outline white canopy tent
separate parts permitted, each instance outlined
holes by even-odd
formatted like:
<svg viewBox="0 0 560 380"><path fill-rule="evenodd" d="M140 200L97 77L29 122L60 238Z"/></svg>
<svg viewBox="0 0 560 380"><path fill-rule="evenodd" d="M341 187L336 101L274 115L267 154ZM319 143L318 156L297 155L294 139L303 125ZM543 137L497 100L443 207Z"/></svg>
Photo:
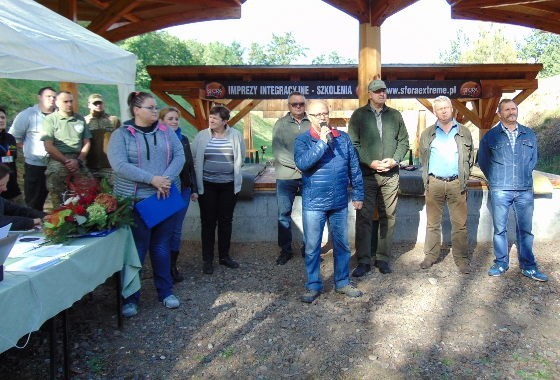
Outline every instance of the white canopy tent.
<svg viewBox="0 0 560 380"><path fill-rule="evenodd" d="M134 90L136 67L136 56L128 52L72 21L31 0L1 0L0 8L0 77L4 78L117 85L122 119L128 118L126 99L128 94Z"/></svg>

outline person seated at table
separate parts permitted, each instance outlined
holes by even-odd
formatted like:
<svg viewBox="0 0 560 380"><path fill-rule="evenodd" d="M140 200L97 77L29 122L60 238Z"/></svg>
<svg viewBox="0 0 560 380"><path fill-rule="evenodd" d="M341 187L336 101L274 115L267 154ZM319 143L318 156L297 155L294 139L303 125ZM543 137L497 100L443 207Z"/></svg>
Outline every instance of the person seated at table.
<svg viewBox="0 0 560 380"><path fill-rule="evenodd" d="M0 228L12 223L11 230L28 230L40 225L42 222L42 218L46 215L45 213L28 207L22 206L0 197ZM7 191L7 185L10 179L10 175L11 171L9 167L4 164L0 164L0 193Z"/></svg>

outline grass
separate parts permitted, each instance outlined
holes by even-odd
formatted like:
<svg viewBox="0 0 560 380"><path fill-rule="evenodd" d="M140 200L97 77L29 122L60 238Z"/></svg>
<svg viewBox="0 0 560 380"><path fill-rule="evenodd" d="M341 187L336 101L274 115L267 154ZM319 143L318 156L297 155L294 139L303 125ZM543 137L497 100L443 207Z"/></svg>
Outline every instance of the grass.
<svg viewBox="0 0 560 380"><path fill-rule="evenodd" d="M560 175L560 156L556 156L552 157L540 157L537 164L536 168L537 170L549 173Z"/></svg>

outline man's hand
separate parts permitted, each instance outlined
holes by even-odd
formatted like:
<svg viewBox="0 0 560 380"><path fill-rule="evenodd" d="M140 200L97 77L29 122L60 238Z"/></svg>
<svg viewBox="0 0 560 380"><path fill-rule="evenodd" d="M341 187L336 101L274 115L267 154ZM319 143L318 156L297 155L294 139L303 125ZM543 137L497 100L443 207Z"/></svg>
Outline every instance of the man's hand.
<svg viewBox="0 0 560 380"><path fill-rule="evenodd" d="M326 143L328 142L327 135L330 131L330 129L326 126L322 126L324 127L321 127L320 135L320 139Z"/></svg>
<svg viewBox="0 0 560 380"><path fill-rule="evenodd" d="M360 210L363 206L363 201L352 201L353 206L355 210Z"/></svg>
<svg viewBox="0 0 560 380"><path fill-rule="evenodd" d="M388 171L388 170L385 163L382 163L384 162L379 160L375 160L370 164L370 168L371 168L378 172L383 172Z"/></svg>
<svg viewBox="0 0 560 380"><path fill-rule="evenodd" d="M198 194L196 193L192 193L190 196L191 201L196 202L197 202L198 198Z"/></svg>
<svg viewBox="0 0 560 380"><path fill-rule="evenodd" d="M72 173L78 172L80 168L80 164L79 160L74 158L75 159L68 159L64 161L64 165L69 172Z"/></svg>

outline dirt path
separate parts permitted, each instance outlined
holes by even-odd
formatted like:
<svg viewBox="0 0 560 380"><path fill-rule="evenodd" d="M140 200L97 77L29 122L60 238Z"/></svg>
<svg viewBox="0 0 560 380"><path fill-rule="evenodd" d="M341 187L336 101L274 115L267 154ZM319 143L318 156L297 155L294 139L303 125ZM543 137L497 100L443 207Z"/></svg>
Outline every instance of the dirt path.
<svg viewBox="0 0 560 380"><path fill-rule="evenodd" d="M536 250L540 266L552 279L547 283L538 283L523 277L519 272L515 258L506 276L491 279L485 274L492 261L490 245L473 246L473 274L458 275L450 255L426 272L417 267L423 256L420 247L396 245L397 258L392 275L371 274L356 284L366 293L361 299L349 300L332 291L332 255L326 254L322 268L326 292L311 306L298 301L304 283L303 260L297 256L284 266L274 265L278 250L274 244L234 244L233 249L242 266L238 271L217 266L212 276L202 274L198 243L185 243L186 253L180 258L187 279L175 287L182 304L178 310L167 310L157 302L150 273L146 272L142 283L144 290L139 316L126 320L123 331L117 330L112 287L105 284L71 308L72 375L77 379L118 379L253 378L257 379L290 378L398 379L405 378L478 378L549 379L560 378L560 288L558 284L560 261L555 243L537 243ZM13 350L0 355L0 378L8 373L12 379L46 379L48 367L47 333L41 332L32 335L28 350Z"/></svg>

